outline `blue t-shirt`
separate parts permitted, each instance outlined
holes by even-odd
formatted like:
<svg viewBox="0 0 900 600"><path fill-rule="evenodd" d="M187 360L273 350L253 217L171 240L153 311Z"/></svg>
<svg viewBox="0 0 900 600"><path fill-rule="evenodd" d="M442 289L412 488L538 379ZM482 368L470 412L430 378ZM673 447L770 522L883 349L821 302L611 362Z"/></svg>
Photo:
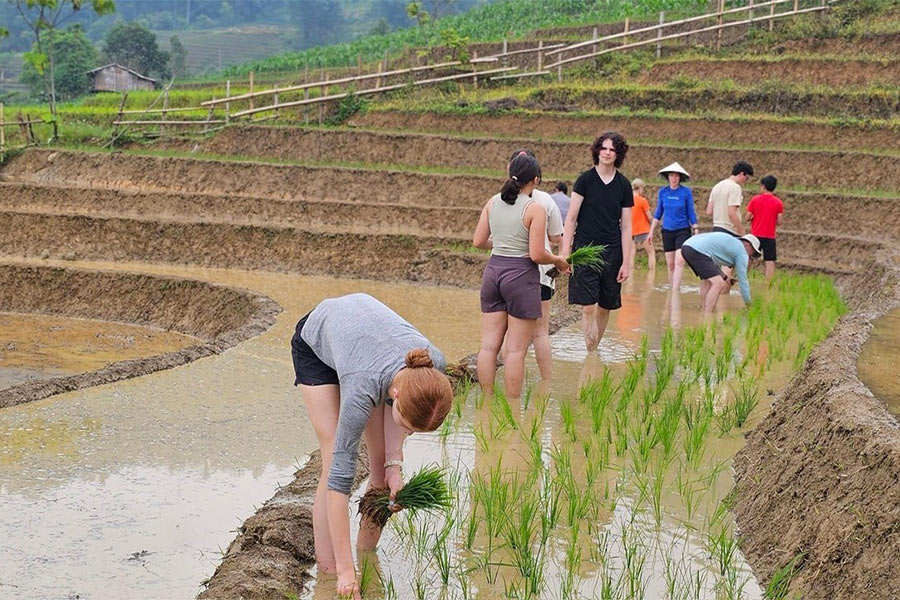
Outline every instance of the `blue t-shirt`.
<svg viewBox="0 0 900 600"><path fill-rule="evenodd" d="M659 190L657 207L654 218L662 221L662 229L670 231L687 228L698 223L694 208L693 194L690 188L680 185L676 189L666 186Z"/></svg>
<svg viewBox="0 0 900 600"><path fill-rule="evenodd" d="M712 232L691 236L683 244L711 258L717 265L735 268L734 276L738 280L740 292L745 304L749 305L751 301L750 288L747 275L749 258L743 242L738 238L728 233L718 232Z"/></svg>

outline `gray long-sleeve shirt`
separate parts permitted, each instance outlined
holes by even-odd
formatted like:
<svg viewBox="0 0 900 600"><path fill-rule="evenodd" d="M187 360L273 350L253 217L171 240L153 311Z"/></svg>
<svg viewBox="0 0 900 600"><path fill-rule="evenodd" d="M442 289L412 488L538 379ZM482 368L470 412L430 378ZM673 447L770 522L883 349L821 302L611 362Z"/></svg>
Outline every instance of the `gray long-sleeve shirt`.
<svg viewBox="0 0 900 600"><path fill-rule="evenodd" d="M358 293L325 300L311 312L301 332L301 337L322 361L336 371L339 379L341 403L337 430L335 435L332 464L328 478L328 488L346 494L351 492L358 452L358 446L373 408L381 404L388 397L390 385L396 375L405 365L405 355L414 348L427 348L436 369L443 371L446 365L443 354L409 323L381 302L367 294Z"/></svg>

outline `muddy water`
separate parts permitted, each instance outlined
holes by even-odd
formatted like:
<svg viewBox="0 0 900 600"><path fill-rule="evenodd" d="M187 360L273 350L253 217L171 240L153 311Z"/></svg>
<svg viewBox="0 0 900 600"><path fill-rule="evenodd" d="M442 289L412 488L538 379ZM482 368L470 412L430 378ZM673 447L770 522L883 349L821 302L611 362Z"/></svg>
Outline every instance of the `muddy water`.
<svg viewBox="0 0 900 600"><path fill-rule="evenodd" d="M197 344L198 340L190 336L136 325L95 320L27 314L0 313L0 389L34 380L81 373L96 370L116 361L141 358L175 351Z"/></svg>
<svg viewBox="0 0 900 600"><path fill-rule="evenodd" d="M900 309L895 309L875 321L870 337L863 349L858 360L859 377L873 393L877 397L881 399L895 415L900 415L900 370L896 367L900 359Z"/></svg>
<svg viewBox="0 0 900 600"><path fill-rule="evenodd" d="M241 520L272 495L278 483L288 483L297 465L317 446L298 393L291 385L293 377L288 343L296 321L323 298L363 290L385 300L438 344L451 359L470 351L478 335L478 299L473 291L277 274L103 263L65 263L74 267L145 271L218 282L259 291L279 302L285 309L271 330L222 354L163 372L0 410L0 597L19 598L190 598L200 591L200 583L212 573Z"/></svg>

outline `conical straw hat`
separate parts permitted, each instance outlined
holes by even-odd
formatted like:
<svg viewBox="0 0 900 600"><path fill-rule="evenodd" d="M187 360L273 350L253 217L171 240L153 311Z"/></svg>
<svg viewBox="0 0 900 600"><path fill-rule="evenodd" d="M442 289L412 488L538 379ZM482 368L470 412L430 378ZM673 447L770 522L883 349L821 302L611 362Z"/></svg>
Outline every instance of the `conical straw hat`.
<svg viewBox="0 0 900 600"><path fill-rule="evenodd" d="M659 175L664 179L667 179L668 173L675 172L682 175L681 181L686 181L690 178L690 174L677 162L673 162L673 163L665 167L659 171Z"/></svg>

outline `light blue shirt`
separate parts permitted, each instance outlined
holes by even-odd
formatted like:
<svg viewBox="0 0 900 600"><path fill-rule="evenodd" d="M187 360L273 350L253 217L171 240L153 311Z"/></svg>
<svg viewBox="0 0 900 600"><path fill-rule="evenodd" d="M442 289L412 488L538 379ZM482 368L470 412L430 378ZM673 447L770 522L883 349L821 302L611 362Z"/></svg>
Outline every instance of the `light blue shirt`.
<svg viewBox="0 0 900 600"><path fill-rule="evenodd" d="M742 240L727 233L719 232L711 232L693 236L684 242L685 245L709 257L719 266L734 267L734 274L738 281L741 295L745 304L749 305L751 301L750 288L748 278L748 270L749 258Z"/></svg>

